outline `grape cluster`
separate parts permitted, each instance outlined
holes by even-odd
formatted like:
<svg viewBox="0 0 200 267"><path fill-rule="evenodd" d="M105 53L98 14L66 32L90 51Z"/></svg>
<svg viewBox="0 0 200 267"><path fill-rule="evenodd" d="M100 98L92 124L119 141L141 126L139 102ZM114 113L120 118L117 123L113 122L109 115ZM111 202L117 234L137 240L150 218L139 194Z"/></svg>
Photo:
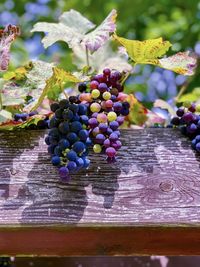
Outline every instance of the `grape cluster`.
<svg viewBox="0 0 200 267"><path fill-rule="evenodd" d="M172 125L173 125L180 128L182 133L187 136L192 140L192 146L196 151L200 152L200 106L195 105L195 103L185 102L182 107L178 108L177 113L176 111L177 116L173 117L171 121Z"/></svg>
<svg viewBox="0 0 200 267"><path fill-rule="evenodd" d="M88 114L89 118L88 125L89 135L92 141L93 147L93 152L98 153L104 152L107 156L107 160L110 162L115 160L116 152L121 146L119 126L123 124L124 120L124 117L128 115L130 106L126 100L127 96L123 91L123 87L120 82L122 78L121 72L116 71L111 73L110 69L104 69L102 74L95 75L88 84L84 83L79 84L79 88L80 94L78 98L80 102L88 107Z"/></svg>
<svg viewBox="0 0 200 267"><path fill-rule="evenodd" d="M48 146L48 151L51 156L51 161L54 166L58 166L60 178L66 181L70 180L70 173L76 172L82 168L87 168L90 162L87 156L88 152L88 148L91 142L87 128L88 122L87 110L87 106L77 102L77 97L71 97L68 99L62 99L59 103L55 103L51 104L51 109L54 114L49 122L49 132L47 137L46 135L45 141Z"/></svg>

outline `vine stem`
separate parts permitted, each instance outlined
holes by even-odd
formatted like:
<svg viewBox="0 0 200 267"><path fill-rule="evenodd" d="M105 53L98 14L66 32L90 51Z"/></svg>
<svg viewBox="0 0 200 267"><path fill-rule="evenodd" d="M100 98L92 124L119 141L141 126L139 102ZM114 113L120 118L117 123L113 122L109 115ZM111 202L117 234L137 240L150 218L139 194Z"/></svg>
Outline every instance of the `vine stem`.
<svg viewBox="0 0 200 267"><path fill-rule="evenodd" d="M177 102L184 93L186 90L188 86L188 83L185 83L181 88L178 94L175 99L175 102Z"/></svg>
<svg viewBox="0 0 200 267"><path fill-rule="evenodd" d="M88 68L90 66L89 63L89 52L87 46L85 46L86 50L86 61Z"/></svg>
<svg viewBox="0 0 200 267"><path fill-rule="evenodd" d="M131 71L128 71L125 76L121 82L122 86L124 83L128 78L131 74ZM136 65L136 63L134 63L133 66L133 71Z"/></svg>

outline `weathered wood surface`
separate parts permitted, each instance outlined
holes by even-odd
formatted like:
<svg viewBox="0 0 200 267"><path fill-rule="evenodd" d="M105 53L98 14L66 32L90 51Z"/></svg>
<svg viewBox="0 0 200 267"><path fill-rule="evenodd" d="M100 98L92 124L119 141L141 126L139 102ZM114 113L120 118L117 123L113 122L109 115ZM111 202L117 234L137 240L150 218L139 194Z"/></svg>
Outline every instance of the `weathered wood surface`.
<svg viewBox="0 0 200 267"><path fill-rule="evenodd" d="M171 129L147 129L143 130L124 130L122 136L123 146L118 155L118 161L114 164L106 163L104 155L92 155L92 163L89 169L73 176L72 181L67 185L59 181L56 168L51 165L44 141L45 131L29 131L10 133L0 133L0 255L22 255L122 255L145 254L169 254L173 255L190 254L200 254L200 157L190 148L190 141L181 135L178 131Z"/></svg>

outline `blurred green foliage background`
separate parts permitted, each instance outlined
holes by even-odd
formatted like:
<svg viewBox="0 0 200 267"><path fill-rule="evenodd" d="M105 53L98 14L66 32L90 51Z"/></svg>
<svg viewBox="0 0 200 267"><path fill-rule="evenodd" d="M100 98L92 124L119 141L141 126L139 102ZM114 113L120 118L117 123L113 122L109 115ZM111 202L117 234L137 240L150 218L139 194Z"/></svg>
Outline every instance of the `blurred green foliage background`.
<svg viewBox="0 0 200 267"><path fill-rule="evenodd" d="M0 25L4 26L10 23L20 25L22 32L21 37L13 44L12 51L13 56L12 61L13 68L26 62L29 58L34 59L39 58L48 61L57 60L66 70L72 70L76 68L72 63L71 53L66 44L60 42L45 50L40 41L43 34L37 33L32 34L30 31L36 22L41 21L56 22L60 14L70 9L74 9L78 11L98 25L114 7L118 11L117 26L117 31L119 35L132 39L144 40L150 38L162 37L170 42L174 45L168 54L180 51L193 50L200 56L200 1L196 0L185 1L181 0L161 0L157 1L147 0L78 0L40 0L34 1L20 0L1 0L0 7ZM188 89L190 91L195 87L199 86L200 80L198 73L193 78Z"/></svg>

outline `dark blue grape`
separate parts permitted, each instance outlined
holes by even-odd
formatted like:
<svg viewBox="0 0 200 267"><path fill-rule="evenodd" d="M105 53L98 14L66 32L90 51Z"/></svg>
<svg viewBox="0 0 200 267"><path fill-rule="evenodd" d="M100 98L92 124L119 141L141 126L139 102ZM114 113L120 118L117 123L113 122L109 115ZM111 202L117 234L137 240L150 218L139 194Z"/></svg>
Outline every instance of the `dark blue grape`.
<svg viewBox="0 0 200 267"><path fill-rule="evenodd" d="M67 134L69 131L69 126L68 122L62 122L59 124L59 128L58 126L59 131L63 134Z"/></svg>
<svg viewBox="0 0 200 267"><path fill-rule="evenodd" d="M73 119L74 115L74 113L70 110L64 110L62 114L64 120L69 121Z"/></svg>
<svg viewBox="0 0 200 267"><path fill-rule="evenodd" d="M70 173L71 172L72 172L76 170L77 169L77 165L76 162L73 161L69 161L67 165L67 167Z"/></svg>
<svg viewBox="0 0 200 267"><path fill-rule="evenodd" d="M54 150L54 154L58 156L62 156L62 150L60 146L58 145L57 145Z"/></svg>
<svg viewBox="0 0 200 267"><path fill-rule="evenodd" d="M58 108L59 110L59 104L55 102L56 103L52 103L50 106L52 112L55 112Z"/></svg>
<svg viewBox="0 0 200 267"><path fill-rule="evenodd" d="M62 150L64 150L68 148L69 148L70 144L68 140L66 139L62 139L59 141L59 145Z"/></svg>
<svg viewBox="0 0 200 267"><path fill-rule="evenodd" d="M82 125L79 121L75 121L71 123L70 127L70 131L73 132L77 133L78 132L82 129Z"/></svg>
<svg viewBox="0 0 200 267"><path fill-rule="evenodd" d="M55 117L58 119L62 119L63 118L62 113L63 113L63 109L60 108L56 110L55 113Z"/></svg>
<svg viewBox="0 0 200 267"><path fill-rule="evenodd" d="M61 163L60 158L59 156L53 156L51 161L54 166L56 166L60 165L60 161Z"/></svg>
<svg viewBox="0 0 200 267"><path fill-rule="evenodd" d="M78 112L79 110L79 105L75 104L71 104L70 103L69 108L74 114Z"/></svg>
<svg viewBox="0 0 200 267"><path fill-rule="evenodd" d="M82 129L82 130L79 131L78 135L81 141L86 141L89 135L87 130Z"/></svg>
<svg viewBox="0 0 200 267"><path fill-rule="evenodd" d="M87 118L89 117L85 115L81 115L80 118L80 120L83 124L88 125L89 118Z"/></svg>
<svg viewBox="0 0 200 267"><path fill-rule="evenodd" d="M78 139L78 137L76 133L70 132L71 133L67 134L67 138L68 140L71 144L75 143Z"/></svg>
<svg viewBox="0 0 200 267"><path fill-rule="evenodd" d="M77 157L77 153L74 151L72 150L68 152L66 156L68 160L72 161L76 161Z"/></svg>
<svg viewBox="0 0 200 267"><path fill-rule="evenodd" d="M69 101L67 99L63 99L59 102L59 106L61 109L65 109L69 107Z"/></svg>
<svg viewBox="0 0 200 267"><path fill-rule="evenodd" d="M49 136L46 136L45 139L45 143L48 145L50 145Z"/></svg>
<svg viewBox="0 0 200 267"><path fill-rule="evenodd" d="M87 113L87 107L85 105L81 104L77 105L79 106L78 114L81 115L86 115Z"/></svg>
<svg viewBox="0 0 200 267"><path fill-rule="evenodd" d="M80 93L81 91L81 93L86 91L87 87L87 84L84 82L80 83L79 82L78 89Z"/></svg>
<svg viewBox="0 0 200 267"><path fill-rule="evenodd" d="M73 150L78 153L78 154L83 152L86 148L85 144L83 142L79 141L78 141L76 142L75 142L73 146Z"/></svg>

